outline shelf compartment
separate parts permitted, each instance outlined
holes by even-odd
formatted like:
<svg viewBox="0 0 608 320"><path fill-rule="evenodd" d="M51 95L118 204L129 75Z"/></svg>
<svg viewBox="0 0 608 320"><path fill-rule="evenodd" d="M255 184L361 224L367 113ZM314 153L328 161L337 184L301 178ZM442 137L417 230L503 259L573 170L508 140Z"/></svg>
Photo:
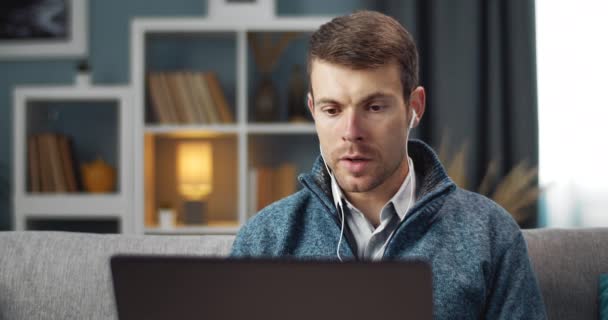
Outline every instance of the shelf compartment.
<svg viewBox="0 0 608 320"><path fill-rule="evenodd" d="M309 172L319 152L319 146L317 136L313 134L299 134L275 134L271 135L261 134L249 134L248 139L248 171L247 184L248 188L247 201L247 215L251 216L270 203L289 195L301 188L297 178L298 174ZM276 156L279 149L281 156Z"/></svg>
<svg viewBox="0 0 608 320"><path fill-rule="evenodd" d="M247 84L248 122L253 123L283 123L294 121L312 123L312 119L307 109L306 96L308 89L308 78L306 70L307 55L310 32L287 32L267 31L262 30L253 30L247 33ZM269 46L263 46L265 42L270 42ZM256 51L265 53L260 55ZM287 44L281 47L281 43Z"/></svg>
<svg viewBox="0 0 608 320"><path fill-rule="evenodd" d="M27 220L26 226L27 230L50 231L60 231L77 232L94 233L107 234L120 233L121 227L119 219L107 218L77 218L79 219L67 218L32 217Z"/></svg>
<svg viewBox="0 0 608 320"><path fill-rule="evenodd" d="M26 131L28 147L27 161L32 161L32 157L36 159L38 187L33 188L30 164L26 164L27 187L26 192L37 192L51 193L60 191L65 192L83 192L84 188L81 177L81 165L101 158L116 171L115 184L110 193L120 193L120 156L119 144L120 131L120 100L55 100L31 99L26 102ZM49 175L55 187L50 189L40 186L44 174ZM62 139L67 139L69 147L64 150L60 148ZM73 187L67 188L68 180L72 180ZM44 160L48 160L49 166L44 165ZM69 161L65 161L64 157L70 157ZM72 164L64 167L65 162ZM30 155L33 147L35 153ZM55 168L49 165L55 163ZM62 186L57 189L57 183ZM67 178L71 175L72 179Z"/></svg>
<svg viewBox="0 0 608 320"><path fill-rule="evenodd" d="M178 225L187 223L184 208L187 197L179 190L178 165L178 145L182 143L195 142L202 142L207 143L211 146L212 154L212 191L208 196L195 201L203 202L203 208L200 212L205 227L210 227L216 221L228 221L238 226L237 202L238 196L237 135L228 133L208 132L204 134L197 133L188 135L187 133L163 134L156 134L146 133L145 138L145 194L145 214L144 219L145 229L157 230L159 225L158 210L162 207L170 207L175 214ZM194 222L187 226L196 227L202 227Z"/></svg>
<svg viewBox="0 0 608 320"><path fill-rule="evenodd" d="M145 120L147 124L158 123L178 123L182 124L193 123L236 123L236 32L210 31L201 32L187 31L150 31L145 34L144 56L145 62L144 70L145 90ZM206 102L218 95L223 95L226 101L226 112L231 115L232 121L218 119L223 114L218 106L211 106ZM209 76L210 72L214 74L214 81L210 81ZM151 87L157 88L153 93ZM154 100L163 102L155 104Z"/></svg>

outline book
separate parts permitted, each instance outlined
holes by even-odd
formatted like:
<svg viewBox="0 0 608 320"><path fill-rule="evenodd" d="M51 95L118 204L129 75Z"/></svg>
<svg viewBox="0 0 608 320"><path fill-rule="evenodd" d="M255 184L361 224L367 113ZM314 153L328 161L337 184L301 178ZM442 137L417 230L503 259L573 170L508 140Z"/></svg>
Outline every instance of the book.
<svg viewBox="0 0 608 320"><path fill-rule="evenodd" d="M199 102L197 106L200 111L203 115L205 119L205 123L209 124L213 124L214 116L210 112L208 104L209 102L205 93L206 89L206 84L200 80L201 76L200 73L194 73L192 80L195 90Z"/></svg>
<svg viewBox="0 0 608 320"><path fill-rule="evenodd" d="M49 158L48 146L43 135L41 134L34 136L38 146L38 157L39 169L41 180L41 192L51 192L55 191L54 186L52 172L50 165Z"/></svg>
<svg viewBox="0 0 608 320"><path fill-rule="evenodd" d="M178 114L176 109L175 102L171 94L166 73L162 72L158 74L159 82L158 80L159 88L161 94L162 100L162 104L164 107L167 117L168 123L175 124L180 122Z"/></svg>
<svg viewBox="0 0 608 320"><path fill-rule="evenodd" d="M215 106L207 84L205 73L198 73L196 79L198 80L199 90L204 102L204 109L206 112L210 123L221 123L220 118Z"/></svg>
<svg viewBox="0 0 608 320"><path fill-rule="evenodd" d="M191 124L196 123L200 123L200 119L197 115L198 113L194 106L194 102L192 98L192 94L190 91L190 86L188 82L187 76L185 72L174 72L172 76L175 82L175 87L177 96L177 100L180 101L182 110L184 114L184 119L185 123Z"/></svg>
<svg viewBox="0 0 608 320"><path fill-rule="evenodd" d="M234 116L230 108L215 72L198 72L177 71L173 72L150 72L147 78L150 101L153 111L160 124L177 123L181 124L222 123L234 123Z"/></svg>
<svg viewBox="0 0 608 320"><path fill-rule="evenodd" d="M292 194L296 191L296 165L289 163L284 163L276 168L263 166L250 170L249 182L252 190L250 202L253 204L250 208L254 208L258 211L270 204Z"/></svg>
<svg viewBox="0 0 608 320"><path fill-rule="evenodd" d="M219 114L222 123L234 123L234 117L231 112L224 93L221 87L219 80L217 76L214 72L208 72L205 77L207 85L215 106Z"/></svg>
<svg viewBox="0 0 608 320"><path fill-rule="evenodd" d="M274 194L273 185L273 169L269 167L258 167L257 170L258 173L257 178L257 209L258 211L262 209L273 202Z"/></svg>
<svg viewBox="0 0 608 320"><path fill-rule="evenodd" d="M38 146L35 135L29 135L27 141L28 139L28 170L30 182L29 185L29 192L38 192L42 191L40 173L39 168L39 161Z"/></svg>
<svg viewBox="0 0 608 320"><path fill-rule="evenodd" d="M63 167L64 179L66 183L66 187L68 192L74 192L78 191L75 168L73 158L70 139L67 136L61 135L58 138L60 152L62 165Z"/></svg>
<svg viewBox="0 0 608 320"><path fill-rule="evenodd" d="M250 217L256 214L258 210L258 171L256 168L250 168L248 176L248 187L249 193L247 206L248 210L248 216Z"/></svg>
<svg viewBox="0 0 608 320"><path fill-rule="evenodd" d="M39 135L40 143L40 160L42 164L43 174L46 179L47 187L48 191L53 192L65 192L65 186L63 182L63 174L57 145L55 137L53 133L44 133Z"/></svg>
<svg viewBox="0 0 608 320"><path fill-rule="evenodd" d="M274 194L274 201L281 199L295 193L296 189L296 165L289 163L283 163L276 170L274 178L275 183Z"/></svg>
<svg viewBox="0 0 608 320"><path fill-rule="evenodd" d="M56 134L50 133L46 135L46 143L50 146L48 147L49 155L48 159L51 165L55 192L67 192L67 185L65 179L63 170L63 166L61 162L61 157L59 149L58 138Z"/></svg>
<svg viewBox="0 0 608 320"><path fill-rule="evenodd" d="M148 73L148 90L152 107L152 108L159 123L163 124L170 123L171 119L169 113L168 106L166 102L166 97L162 96L164 95L160 77L160 74L154 73Z"/></svg>
<svg viewBox="0 0 608 320"><path fill-rule="evenodd" d="M207 123L210 122L204 109L204 100L202 96L198 82L196 78L197 77L196 73L192 72L188 72L184 75L187 80L188 90L192 98L193 108L196 113L198 122L196 123Z"/></svg>
<svg viewBox="0 0 608 320"><path fill-rule="evenodd" d="M180 85L175 73L171 72L172 73L165 73L164 78L167 85L168 95L171 99L173 103L173 108L175 111L177 123L188 123L188 116L186 112L185 105L185 97L181 93Z"/></svg>

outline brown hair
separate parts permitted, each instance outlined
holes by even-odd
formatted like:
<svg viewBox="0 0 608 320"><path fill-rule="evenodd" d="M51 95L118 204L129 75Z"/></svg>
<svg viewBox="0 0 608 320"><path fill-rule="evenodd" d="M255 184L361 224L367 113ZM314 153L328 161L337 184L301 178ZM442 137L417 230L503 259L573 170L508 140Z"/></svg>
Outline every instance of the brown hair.
<svg viewBox="0 0 608 320"><path fill-rule="evenodd" d="M403 96L406 103L412 90L418 85L418 56L417 49L412 36L401 24L394 19L379 12L367 11L359 11L349 15L337 17L324 24L316 31L312 35L309 42L309 50L307 59L308 75L310 80L312 63L316 58L321 60L355 69L363 69L376 68L392 62L397 62L400 68ZM310 90L312 95L312 86Z"/></svg>

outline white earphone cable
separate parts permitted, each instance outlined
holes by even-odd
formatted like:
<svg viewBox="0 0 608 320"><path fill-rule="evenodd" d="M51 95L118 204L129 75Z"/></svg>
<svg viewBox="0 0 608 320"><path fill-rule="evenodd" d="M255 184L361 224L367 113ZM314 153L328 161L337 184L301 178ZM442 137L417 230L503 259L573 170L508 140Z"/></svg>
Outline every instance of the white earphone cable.
<svg viewBox="0 0 608 320"><path fill-rule="evenodd" d="M344 211L343 210L342 205L339 206L341 213L341 227L340 236L336 251L337 256L341 263L343 261L340 255L340 249L343 236L344 235L345 219Z"/></svg>
<svg viewBox="0 0 608 320"><path fill-rule="evenodd" d="M341 215L341 227L339 240L337 245L336 254L340 262L343 262L340 252L341 243L344 235L345 221L345 215L342 204L341 197L338 199L334 198L334 204L339 211ZM334 177L325 161L321 147L319 146L321 157L328 173L332 181L332 192L336 194L341 195L340 190L334 190L337 188L337 182ZM414 195L414 186L410 186L411 193L407 208L408 212L411 208ZM412 129L415 120L417 115L415 111L412 108L412 118L409 125L408 132ZM412 165L408 158L408 165L410 174L414 174L411 169ZM410 176L410 184L414 178L411 177Z"/></svg>

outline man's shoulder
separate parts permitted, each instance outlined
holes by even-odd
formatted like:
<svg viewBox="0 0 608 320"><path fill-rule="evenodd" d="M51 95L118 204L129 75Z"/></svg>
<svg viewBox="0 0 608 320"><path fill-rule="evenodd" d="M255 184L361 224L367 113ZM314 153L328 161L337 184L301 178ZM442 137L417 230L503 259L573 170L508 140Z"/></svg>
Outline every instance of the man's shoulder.
<svg viewBox="0 0 608 320"><path fill-rule="evenodd" d="M484 195L461 188L457 188L452 196L452 200L468 212L471 213L475 213L475 216L479 218L483 218L505 220L504 222L514 222L513 218L506 209L492 199L491 199Z"/></svg>
<svg viewBox="0 0 608 320"><path fill-rule="evenodd" d="M443 209L449 211L451 218L459 222L478 233L486 234L492 236L504 237L507 242L515 237L521 232L517 223L511 214L500 205L493 200L481 194L466 190L461 188L457 188L446 202Z"/></svg>
<svg viewBox="0 0 608 320"><path fill-rule="evenodd" d="M312 212L317 211L319 204L307 189L303 189L287 197L273 203L264 208L248 220L246 224L240 229L235 239L233 246L232 256L277 256L282 255L284 250L291 244L291 234L297 229L302 227L298 225L306 221L312 219Z"/></svg>
<svg viewBox="0 0 608 320"><path fill-rule="evenodd" d="M275 230L280 229L298 218L298 216L306 213L313 204L311 193L307 189L302 189L293 194L270 204L262 209L247 221L247 222L243 228L260 230L262 229Z"/></svg>
<svg viewBox="0 0 608 320"><path fill-rule="evenodd" d="M484 318L496 318L506 304L511 306L508 310L514 314L529 312L536 315L539 305L542 309L542 302L534 280L534 274L530 264L525 241L519 227L511 215L495 201L477 193L458 188L446 198L440 211L442 216L435 221L440 226L434 226L434 230L440 230L441 247L435 250L448 253L444 255L438 254L433 257L434 280L438 288L449 288L449 290L440 290L437 300L450 300L451 296L445 292L471 291L478 290L479 306L483 306L485 314ZM522 308L521 299L530 299L530 303ZM446 308L440 311L445 315Z"/></svg>
<svg viewBox="0 0 608 320"><path fill-rule="evenodd" d="M276 219L284 219L289 218L303 209L307 205L310 200L310 193L307 189L302 189L286 197L274 202L263 208L251 219L254 220L271 220L276 221Z"/></svg>

